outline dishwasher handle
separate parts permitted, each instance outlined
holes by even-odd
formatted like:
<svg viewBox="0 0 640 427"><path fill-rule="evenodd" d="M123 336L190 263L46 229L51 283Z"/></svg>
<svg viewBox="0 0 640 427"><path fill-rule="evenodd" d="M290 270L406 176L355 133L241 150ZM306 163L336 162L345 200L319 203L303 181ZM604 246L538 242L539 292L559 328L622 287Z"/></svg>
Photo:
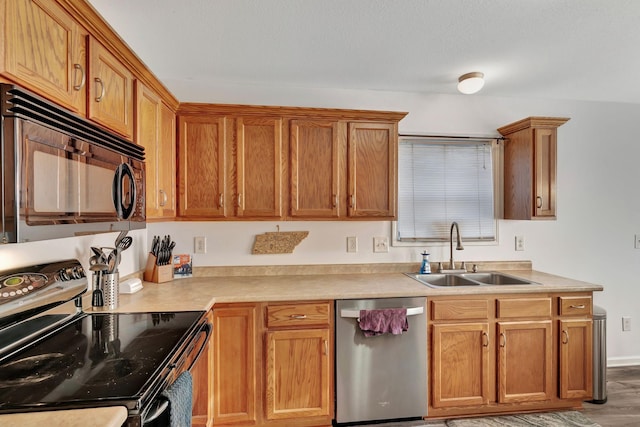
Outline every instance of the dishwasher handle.
<svg viewBox="0 0 640 427"><path fill-rule="evenodd" d="M344 318L360 318L360 309L341 309L340 316ZM424 313L424 307L420 306L418 307L413 307L407 308L407 316L419 315Z"/></svg>

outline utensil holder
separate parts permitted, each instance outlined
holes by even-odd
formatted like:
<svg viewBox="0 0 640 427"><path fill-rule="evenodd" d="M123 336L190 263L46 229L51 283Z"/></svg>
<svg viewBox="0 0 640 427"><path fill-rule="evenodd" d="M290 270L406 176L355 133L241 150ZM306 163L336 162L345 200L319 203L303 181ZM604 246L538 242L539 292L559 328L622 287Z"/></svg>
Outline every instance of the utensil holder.
<svg viewBox="0 0 640 427"><path fill-rule="evenodd" d="M161 283L173 280L173 276L174 270L172 264L164 265L156 265L156 256L149 252L149 255L143 277L145 281L159 283Z"/></svg>
<svg viewBox="0 0 640 427"><path fill-rule="evenodd" d="M117 309L119 301L118 294L119 296L119 272L104 274L103 277L103 300L104 308L110 310Z"/></svg>

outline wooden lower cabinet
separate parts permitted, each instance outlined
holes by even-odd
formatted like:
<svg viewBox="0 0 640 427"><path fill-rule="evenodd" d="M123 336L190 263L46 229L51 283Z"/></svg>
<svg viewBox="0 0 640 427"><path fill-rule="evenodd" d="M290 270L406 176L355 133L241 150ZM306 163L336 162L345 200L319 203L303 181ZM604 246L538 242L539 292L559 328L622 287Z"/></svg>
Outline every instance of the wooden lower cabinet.
<svg viewBox="0 0 640 427"><path fill-rule="evenodd" d="M593 335L592 302L591 296L580 296L566 295L560 297L560 311L558 343L560 350L559 390L561 398L566 399L576 398L586 400L591 399L593 391L593 350Z"/></svg>
<svg viewBox="0 0 640 427"><path fill-rule="evenodd" d="M476 406L489 403L490 377L489 364L489 344L488 340L489 326L486 321L476 323L452 324L437 324L432 326L432 385L431 390L433 407L438 408L464 406Z"/></svg>
<svg viewBox="0 0 640 427"><path fill-rule="evenodd" d="M331 403L330 380L331 356L329 352L330 331L326 329L284 330L267 332L266 343L267 354L266 361L266 416L268 420L288 420L305 417L329 416Z"/></svg>
<svg viewBox="0 0 640 427"><path fill-rule="evenodd" d="M209 427L212 425L213 413L213 402L210 396L212 395L211 368L213 360L213 341L211 338L191 370L193 385L192 412L192 427ZM213 324L213 312L211 311L207 314L209 323Z"/></svg>
<svg viewBox="0 0 640 427"><path fill-rule="evenodd" d="M256 329L260 304L239 304L233 305L214 306L213 359L212 375L213 379L213 394L214 408L213 413L214 425L241 424L255 424L257 420L257 397L256 393L258 385L257 368L257 333Z"/></svg>
<svg viewBox="0 0 640 427"><path fill-rule="evenodd" d="M213 383L213 425L254 426L298 426L303 427L330 426L333 418L333 357L333 301L328 301L295 303L216 304L213 309L214 317L213 352L211 376Z"/></svg>
<svg viewBox="0 0 640 427"><path fill-rule="evenodd" d="M433 418L484 414L544 410L580 407L582 401L592 395L592 344L591 293L565 295L555 294L503 295L464 297L429 297L429 315L430 379L428 416Z"/></svg>
<svg viewBox="0 0 640 427"><path fill-rule="evenodd" d="M552 335L551 320L543 321L498 322L498 403L512 403L551 400L553 393L552 374L553 364Z"/></svg>

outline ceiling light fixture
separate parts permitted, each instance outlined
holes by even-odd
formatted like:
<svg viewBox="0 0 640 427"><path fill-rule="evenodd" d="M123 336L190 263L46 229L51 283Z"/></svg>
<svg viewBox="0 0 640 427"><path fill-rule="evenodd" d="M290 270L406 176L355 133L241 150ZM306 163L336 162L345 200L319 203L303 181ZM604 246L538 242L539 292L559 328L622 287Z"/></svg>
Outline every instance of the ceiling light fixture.
<svg viewBox="0 0 640 427"><path fill-rule="evenodd" d="M473 94L481 90L484 85L484 74L481 72L471 72L463 75L459 77L458 82L458 91L464 94Z"/></svg>

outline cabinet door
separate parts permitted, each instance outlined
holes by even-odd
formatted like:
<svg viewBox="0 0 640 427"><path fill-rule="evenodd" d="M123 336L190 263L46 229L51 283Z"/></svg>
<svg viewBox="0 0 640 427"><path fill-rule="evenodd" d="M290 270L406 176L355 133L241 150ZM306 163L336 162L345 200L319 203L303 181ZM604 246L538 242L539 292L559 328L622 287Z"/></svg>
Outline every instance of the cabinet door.
<svg viewBox="0 0 640 427"><path fill-rule="evenodd" d="M89 118L129 138L133 137L134 124L133 115L133 74L95 39L90 37L89 51L90 55L89 92Z"/></svg>
<svg viewBox="0 0 640 427"><path fill-rule="evenodd" d="M560 384L560 398L565 399L586 399L591 397L593 389L592 350L593 325L591 319L582 319L578 320L560 320L560 374L559 378Z"/></svg>
<svg viewBox="0 0 640 427"><path fill-rule="evenodd" d="M237 174L236 213L237 217L282 218L282 186L283 164L282 139L282 118L267 118L237 117L236 122L237 148Z"/></svg>
<svg viewBox="0 0 640 427"><path fill-rule="evenodd" d="M539 401L550 400L553 396L552 369L553 365L552 326L550 319L543 321L498 322L498 402L505 403Z"/></svg>
<svg viewBox="0 0 640 427"><path fill-rule="evenodd" d="M396 218L397 166L397 125L393 123L358 122L348 124L349 170L349 203L348 214L352 217L375 217Z"/></svg>
<svg viewBox="0 0 640 427"><path fill-rule="evenodd" d="M214 307L213 360L213 371L214 425L233 423L256 423L256 385L257 381L256 370L256 315L257 309L255 305L227 307L222 308Z"/></svg>
<svg viewBox="0 0 640 427"><path fill-rule="evenodd" d="M483 405L489 403L489 354L490 344L488 322L480 323L442 324L432 325L432 376L431 385L432 407L437 408Z"/></svg>
<svg viewBox="0 0 640 427"><path fill-rule="evenodd" d="M136 134L134 139L137 144L142 145L145 149L146 198L146 214L148 219L162 217L162 208L161 203L162 199L159 193L160 184L159 179L158 159L159 151L160 109L161 101L159 96L139 82L136 82Z"/></svg>
<svg viewBox="0 0 640 427"><path fill-rule="evenodd" d="M213 354L214 348L212 339L211 338L197 361L194 365L191 371L193 382L192 417L192 427L206 426L210 426L213 420L213 395L212 390L213 382ZM208 322L213 325L214 321L214 316L212 310L207 314Z"/></svg>
<svg viewBox="0 0 640 427"><path fill-rule="evenodd" d="M548 217L552 218L556 216L556 130L547 128L538 128L533 130L534 134L534 148L535 154L534 159L535 165L534 169L535 173L535 217Z"/></svg>
<svg viewBox="0 0 640 427"><path fill-rule="evenodd" d="M227 119L223 117L207 116L179 116L179 160L178 173L179 193L178 214L182 217L192 217L213 218L226 216L225 197L226 182L225 178L226 134Z"/></svg>
<svg viewBox="0 0 640 427"><path fill-rule="evenodd" d="M340 172L344 167L339 154L344 149L338 121L312 121L292 120L291 124L290 145L291 181L290 189L291 195L291 217L311 217L324 218L340 216L340 205L341 201L340 186Z"/></svg>
<svg viewBox="0 0 640 427"><path fill-rule="evenodd" d="M176 115L170 108L163 103L160 103L160 130L157 157L159 206L162 210L161 217L165 219L170 219L176 217Z"/></svg>
<svg viewBox="0 0 640 427"><path fill-rule="evenodd" d="M330 415L331 395L330 387L331 363L332 357L330 353L330 334L328 329L311 329L309 330L291 330L267 332L267 374L266 411L267 419L274 420Z"/></svg>
<svg viewBox="0 0 640 427"><path fill-rule="evenodd" d="M55 2L32 0L0 0L0 9L5 12L2 18L5 38L0 38L3 45L0 49L0 71L9 78L78 113L84 115L86 111L86 32L64 11Z"/></svg>

